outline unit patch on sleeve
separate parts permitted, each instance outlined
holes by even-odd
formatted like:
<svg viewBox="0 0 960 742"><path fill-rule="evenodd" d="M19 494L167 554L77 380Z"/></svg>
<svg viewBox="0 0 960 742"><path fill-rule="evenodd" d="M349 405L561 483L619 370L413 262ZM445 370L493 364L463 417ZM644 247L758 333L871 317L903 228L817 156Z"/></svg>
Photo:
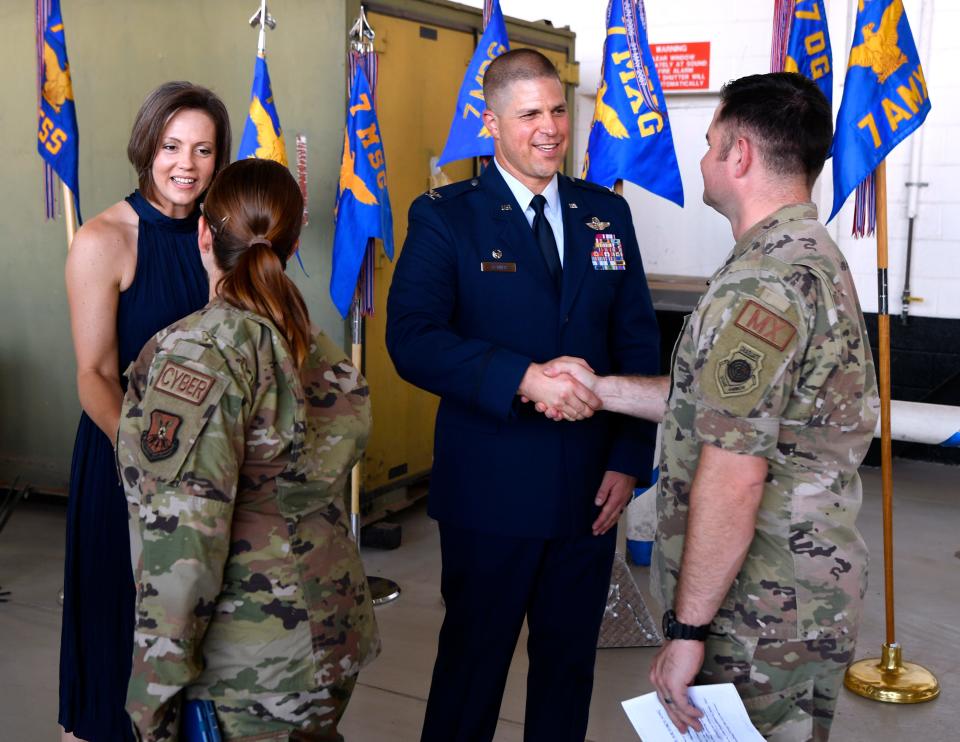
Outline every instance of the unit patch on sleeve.
<svg viewBox="0 0 960 742"><path fill-rule="evenodd" d="M741 311L736 320L736 326L782 352L789 344L796 333L796 328L787 320L761 305L755 301L749 300Z"/></svg>
<svg viewBox="0 0 960 742"><path fill-rule="evenodd" d="M742 342L716 365L716 382L720 394L723 398L745 395L757 388L765 354L747 343Z"/></svg>
<svg viewBox="0 0 960 742"><path fill-rule="evenodd" d="M213 386L215 381L213 377L199 372L168 360L160 371L154 384L155 389L176 398L198 406L203 403Z"/></svg>
<svg viewBox="0 0 960 742"><path fill-rule="evenodd" d="M150 414L150 425L149 429L141 433L141 449L146 458L152 462L165 459L173 455L179 447L177 433L183 419L178 415L160 410L153 410Z"/></svg>

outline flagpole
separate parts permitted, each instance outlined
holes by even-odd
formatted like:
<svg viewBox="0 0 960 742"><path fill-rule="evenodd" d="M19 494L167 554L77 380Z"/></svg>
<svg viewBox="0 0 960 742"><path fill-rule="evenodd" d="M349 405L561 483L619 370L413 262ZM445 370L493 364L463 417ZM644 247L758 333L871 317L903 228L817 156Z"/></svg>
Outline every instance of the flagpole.
<svg viewBox="0 0 960 742"><path fill-rule="evenodd" d="M354 538L359 552L361 545L361 503L360 498L362 478L362 470L361 461L357 461L351 472L351 506L350 520ZM363 349L362 329L363 323L359 297L355 297L351 310L351 358L353 366L362 373ZM391 602L400 596L401 588L396 581L384 577L368 575L367 580L373 604L377 606Z"/></svg>
<svg viewBox="0 0 960 742"><path fill-rule="evenodd" d="M265 55L266 22L267 18L266 0L261 0L260 12L260 19L258 41L258 54L262 59Z"/></svg>
<svg viewBox="0 0 960 742"><path fill-rule="evenodd" d="M888 281L888 232L885 159L875 169L875 193L877 208L876 233L877 237L878 311L879 388L880 394L882 507L886 642L887 646L896 644L895 631L893 555L893 512L892 503L893 485L892 462L890 354L890 327Z"/></svg>
<svg viewBox="0 0 960 742"><path fill-rule="evenodd" d="M73 195L66 183L61 181L65 223L66 227L67 247L68 253L72 244L76 231L76 210Z"/></svg>
<svg viewBox="0 0 960 742"><path fill-rule="evenodd" d="M349 53L355 51L361 54L374 54L373 45L375 33L368 20L362 4L359 15L349 34ZM351 309L351 354L353 366L363 374L363 320L359 294L354 299ZM362 469L361 460L356 463L351 473L351 525L358 550L361 546L361 503ZM374 606L380 606L391 602L400 596L401 588L397 582L389 578L367 575L367 581ZM376 250L376 245L372 241L365 249ZM360 74L366 74L365 70L360 70ZM375 91L371 90L376 101Z"/></svg>
<svg viewBox="0 0 960 742"><path fill-rule="evenodd" d="M895 633L893 555L893 497L890 360L890 318L888 304L888 237L885 160L880 162L874 172L875 182L878 286L878 378L880 397L882 502L886 637L886 641L882 646L881 657L858 660L847 669L844 684L852 692L873 700L894 703L917 703L932 700L940 694L939 682L932 673L919 665L902 661L902 647L897 643Z"/></svg>
<svg viewBox="0 0 960 742"><path fill-rule="evenodd" d="M361 524L360 519L361 513L360 496L362 471L359 459L351 471L351 512L350 516L353 535L359 550L361 544L360 540ZM362 339L362 321L359 298L354 298L351 310L351 324L352 346L351 358L352 364L359 371L362 367L363 354Z"/></svg>
<svg viewBox="0 0 960 742"><path fill-rule="evenodd" d="M251 27L259 27L258 40L258 58L265 58L265 47L266 31L268 28L272 30L276 28L276 19L268 12L266 0L260 0L259 7L257 11L251 17L248 22Z"/></svg>

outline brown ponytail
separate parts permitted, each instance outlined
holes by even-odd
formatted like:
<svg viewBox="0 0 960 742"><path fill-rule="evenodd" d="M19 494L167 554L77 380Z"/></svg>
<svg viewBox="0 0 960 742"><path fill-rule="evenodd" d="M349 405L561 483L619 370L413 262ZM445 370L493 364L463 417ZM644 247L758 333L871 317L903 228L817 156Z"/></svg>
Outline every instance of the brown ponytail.
<svg viewBox="0 0 960 742"><path fill-rule="evenodd" d="M220 172L210 187L203 206L204 214L213 235L214 258L223 275L216 289L218 295L230 304L265 317L275 325L288 345L299 368L307 357L310 341L309 318L306 305L297 287L284 273L287 261L296 249L302 223L303 201L298 185L288 169L270 160L245 159L233 163Z"/></svg>

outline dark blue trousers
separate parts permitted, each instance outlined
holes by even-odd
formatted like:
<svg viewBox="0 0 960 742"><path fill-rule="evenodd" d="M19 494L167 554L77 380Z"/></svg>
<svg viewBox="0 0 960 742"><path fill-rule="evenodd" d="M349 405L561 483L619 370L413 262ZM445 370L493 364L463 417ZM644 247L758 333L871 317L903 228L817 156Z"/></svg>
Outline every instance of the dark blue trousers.
<svg viewBox="0 0 960 742"><path fill-rule="evenodd" d="M529 662L524 733L524 742L583 742L587 729L598 634L608 593L616 537L614 528L603 536L586 535L552 539L507 537L472 531L440 524L442 563L441 591L446 605L421 740L425 742L490 742L494 735L509 666L525 617L529 628L527 648Z"/></svg>

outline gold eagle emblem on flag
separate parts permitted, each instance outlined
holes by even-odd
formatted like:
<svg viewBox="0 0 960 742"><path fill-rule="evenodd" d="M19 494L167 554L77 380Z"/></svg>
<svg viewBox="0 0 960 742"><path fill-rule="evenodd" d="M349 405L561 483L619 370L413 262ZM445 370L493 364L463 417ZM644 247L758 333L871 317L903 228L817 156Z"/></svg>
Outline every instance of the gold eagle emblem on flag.
<svg viewBox="0 0 960 742"><path fill-rule="evenodd" d="M60 61L56 52L48 43L44 42L43 50L44 75L45 79L42 90L43 97L56 113L60 113L62 107L65 101L73 99L72 84L68 64L64 67L60 67Z"/></svg>
<svg viewBox="0 0 960 742"><path fill-rule="evenodd" d="M275 161L285 166L288 164L286 154L285 142L282 133L278 136L274 128L272 119L260 101L259 97L254 96L251 102L249 114L256 128L258 146L254 156L261 159L267 159Z"/></svg>
<svg viewBox="0 0 960 742"><path fill-rule="evenodd" d="M370 190L364 180L356 174L355 165L355 154L351 151L347 130L344 134L344 148L340 171L340 179L339 184L341 192L351 191L359 203L366 205L377 205L378 201L376 197Z"/></svg>
<svg viewBox="0 0 960 742"><path fill-rule="evenodd" d="M875 23L865 24L862 30L864 42L851 49L849 61L850 66L868 67L877 75L879 83L883 84L900 66L907 62L907 57L898 46L898 25L904 10L901 0L894 0L882 14L879 30L875 30Z"/></svg>
<svg viewBox="0 0 960 742"><path fill-rule="evenodd" d="M607 81L603 80L598 90L597 95L593 122L599 121L603 126L609 135L617 139L629 138L629 132L621 121L616 110L605 102L604 98L608 89Z"/></svg>

